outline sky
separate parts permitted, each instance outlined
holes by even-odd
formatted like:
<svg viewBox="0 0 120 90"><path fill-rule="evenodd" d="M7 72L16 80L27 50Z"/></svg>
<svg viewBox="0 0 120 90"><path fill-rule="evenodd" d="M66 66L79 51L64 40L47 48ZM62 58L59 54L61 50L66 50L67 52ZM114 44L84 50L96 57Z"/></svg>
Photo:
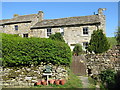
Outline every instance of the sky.
<svg viewBox="0 0 120 90"><path fill-rule="evenodd" d="M106 33L107 37L114 37L114 34L118 26L118 2L2 2L2 18L0 18L1 19L8 19L13 18L13 14L25 15L30 14L37 14L39 10L44 12L44 19L49 19L62 18L67 17L82 16L93 15L95 11L96 15L97 13L98 8L105 8L108 10L104 11L104 15L106 15Z"/></svg>

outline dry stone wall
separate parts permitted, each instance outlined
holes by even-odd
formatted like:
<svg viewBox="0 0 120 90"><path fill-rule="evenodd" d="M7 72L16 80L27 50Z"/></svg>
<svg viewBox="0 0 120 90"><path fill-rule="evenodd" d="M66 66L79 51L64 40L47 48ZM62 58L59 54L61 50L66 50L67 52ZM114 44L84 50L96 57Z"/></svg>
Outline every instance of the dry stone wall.
<svg viewBox="0 0 120 90"><path fill-rule="evenodd" d="M85 56L86 58L86 62L87 68L86 72L87 70L88 75L96 75L101 74L99 73L103 70L110 69L114 69L116 71L120 70L120 46L114 46L113 48L102 54L97 54L99 55L93 54L89 54Z"/></svg>
<svg viewBox="0 0 120 90"><path fill-rule="evenodd" d="M1 70L2 74L2 86L5 87L29 87L34 86L35 82L37 82L39 80L46 79L46 76L43 76L43 70L45 69L45 65L44 64L40 64L42 65L27 67L11 67L11 68L9 67L3 68L2 72ZM61 66L53 65L51 63L50 67L52 67L52 76L50 76L50 78L55 79L68 79L68 74L69 68L65 66Z"/></svg>

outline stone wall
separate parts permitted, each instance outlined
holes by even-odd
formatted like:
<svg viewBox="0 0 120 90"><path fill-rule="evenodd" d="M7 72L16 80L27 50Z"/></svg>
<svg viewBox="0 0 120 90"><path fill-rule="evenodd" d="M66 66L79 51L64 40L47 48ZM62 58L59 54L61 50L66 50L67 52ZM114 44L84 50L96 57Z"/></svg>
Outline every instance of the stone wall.
<svg viewBox="0 0 120 90"><path fill-rule="evenodd" d="M101 74L99 73L103 70L110 69L114 69L116 71L120 70L120 46L114 46L113 48L102 54L94 55L96 54L89 54L85 56L86 58L87 71L88 75L96 75Z"/></svg>
<svg viewBox="0 0 120 90"><path fill-rule="evenodd" d="M0 30L2 33L11 34L17 34L22 37L23 37L23 34L28 34L28 37L32 37L30 35L30 29L34 24L38 22L38 18L35 16L30 19L33 21L29 22L20 22L22 23L18 22L20 23L14 23L16 24L13 23L6 25L3 26L5 27L1 26L0 25ZM18 30L15 30L15 25L18 25Z"/></svg>
<svg viewBox="0 0 120 90"><path fill-rule="evenodd" d="M0 72L2 72L2 83L3 87L13 87L17 86L22 87L26 87L30 86L28 87L34 86L35 82L37 82L39 80L46 79L46 76L43 76L43 71L45 68L45 64L40 64L42 65L27 67L7 67L2 69L4 70ZM68 74L69 68L65 66L59 66L50 64L50 67L52 67L52 76L50 76L50 78L55 79L61 79L65 78L63 79L68 79Z"/></svg>
<svg viewBox="0 0 120 90"><path fill-rule="evenodd" d="M66 43L70 46L71 50L74 48L75 44L79 43L79 44L83 45L83 42L89 42L91 38L91 34L93 33L93 30L97 30L97 26L95 25L87 25L83 26L77 26L65 27L61 27L51 28L52 30L52 34L55 34L56 32L60 32L60 29L63 28L64 30L64 35L63 36ZM33 37L48 38L47 33L47 28L43 28L45 29L32 29L30 32L30 36ZM83 27L88 27L88 35L84 35L83 32ZM74 43L74 47L73 45Z"/></svg>

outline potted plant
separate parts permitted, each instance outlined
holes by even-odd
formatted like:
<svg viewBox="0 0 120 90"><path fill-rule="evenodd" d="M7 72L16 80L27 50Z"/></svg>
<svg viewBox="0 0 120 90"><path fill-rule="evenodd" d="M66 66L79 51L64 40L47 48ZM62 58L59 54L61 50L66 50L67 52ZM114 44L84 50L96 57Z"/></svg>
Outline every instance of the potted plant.
<svg viewBox="0 0 120 90"><path fill-rule="evenodd" d="M36 85L41 85L41 81L39 79L38 82L37 81Z"/></svg>
<svg viewBox="0 0 120 90"><path fill-rule="evenodd" d="M60 80L58 79L56 79L55 82L56 85L60 85Z"/></svg>
<svg viewBox="0 0 120 90"><path fill-rule="evenodd" d="M46 80L42 79L41 82L44 82Z"/></svg>
<svg viewBox="0 0 120 90"><path fill-rule="evenodd" d="M44 85L47 85L47 81L45 81L41 83Z"/></svg>
<svg viewBox="0 0 120 90"><path fill-rule="evenodd" d="M64 85L66 83L65 79L61 79L60 82L61 85Z"/></svg>
<svg viewBox="0 0 120 90"><path fill-rule="evenodd" d="M55 80L54 79L50 79L49 82L49 84L54 84Z"/></svg>

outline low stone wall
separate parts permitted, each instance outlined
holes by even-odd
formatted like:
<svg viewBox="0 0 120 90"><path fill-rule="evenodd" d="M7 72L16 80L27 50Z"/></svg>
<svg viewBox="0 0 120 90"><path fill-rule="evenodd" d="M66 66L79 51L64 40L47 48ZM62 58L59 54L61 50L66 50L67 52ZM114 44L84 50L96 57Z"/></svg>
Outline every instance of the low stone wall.
<svg viewBox="0 0 120 90"><path fill-rule="evenodd" d="M102 54L96 54L98 55L94 54L88 54L85 56L86 58L87 71L88 75L97 75L103 70L110 69L114 69L116 71L120 70L120 46L114 46L113 48Z"/></svg>
<svg viewBox="0 0 120 90"><path fill-rule="evenodd" d="M3 87L13 87L18 86L23 87L34 86L34 83L42 79L47 77L45 76L43 76L43 70L45 69L45 65L37 65L39 66L24 67L11 67L11 68L9 67L3 68L2 72L1 70L2 74L2 81L3 81L2 83ZM52 76L50 76L51 78L56 79L62 79L60 78L68 79L68 74L69 68L65 66L50 65L52 68Z"/></svg>

